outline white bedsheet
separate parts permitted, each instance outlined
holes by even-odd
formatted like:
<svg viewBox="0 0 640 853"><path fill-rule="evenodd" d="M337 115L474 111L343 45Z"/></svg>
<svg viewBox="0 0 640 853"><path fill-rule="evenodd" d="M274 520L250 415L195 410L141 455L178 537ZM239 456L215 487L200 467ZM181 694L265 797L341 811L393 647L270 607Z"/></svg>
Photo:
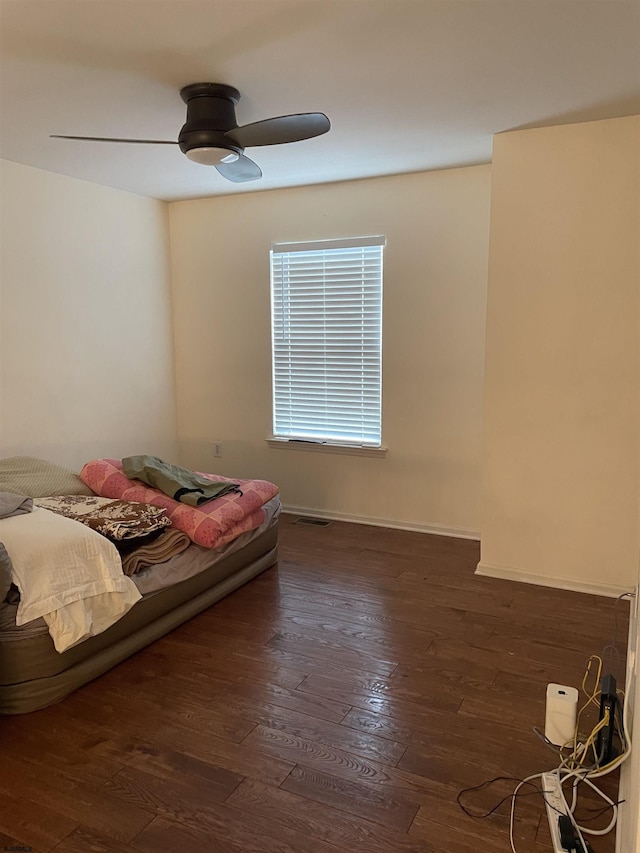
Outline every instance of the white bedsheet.
<svg viewBox="0 0 640 853"><path fill-rule="evenodd" d="M62 652L87 638L103 631L124 615L141 596L132 580L123 574L120 556L113 543L81 523L36 506L31 513L0 520L0 539L4 544L13 564L13 581L20 591L20 602L17 609L16 624L20 625L41 617L47 622L56 650Z"/></svg>

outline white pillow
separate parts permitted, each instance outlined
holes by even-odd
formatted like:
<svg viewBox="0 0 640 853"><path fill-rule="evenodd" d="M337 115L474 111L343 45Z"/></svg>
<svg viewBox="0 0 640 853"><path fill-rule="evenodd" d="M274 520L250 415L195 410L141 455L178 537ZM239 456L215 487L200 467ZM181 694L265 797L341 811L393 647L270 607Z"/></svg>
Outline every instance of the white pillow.
<svg viewBox="0 0 640 853"><path fill-rule="evenodd" d="M31 513L0 519L0 539L4 544L13 564L13 581L21 591L15 624L20 625L44 616L57 651L61 652L90 636L100 633L124 615L141 596L132 580L123 574L120 556L115 546L105 537L78 522L36 506Z"/></svg>

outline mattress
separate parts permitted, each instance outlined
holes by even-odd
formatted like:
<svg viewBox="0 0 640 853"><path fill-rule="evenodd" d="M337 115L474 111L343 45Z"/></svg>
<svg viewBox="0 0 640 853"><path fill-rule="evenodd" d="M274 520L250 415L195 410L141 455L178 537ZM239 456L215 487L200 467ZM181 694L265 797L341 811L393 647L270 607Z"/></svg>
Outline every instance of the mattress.
<svg viewBox="0 0 640 853"><path fill-rule="evenodd" d="M259 527L241 534L232 541L217 549L211 549L193 544L184 552L160 564L148 567L131 576L140 593L144 596L167 588L196 575L244 547L273 525L278 518L281 507L280 499L278 495L263 505L265 519ZM14 641L41 634L48 634L48 626L44 619L40 618L20 626L16 626L17 604L6 603L0 604L0 645L5 641ZM0 649L0 671L2 658Z"/></svg>
<svg viewBox="0 0 640 853"><path fill-rule="evenodd" d="M117 622L99 635L92 637L60 654L56 652L44 621L38 620L16 629L12 605L0 606L0 713L9 714L22 713L46 707L189 619L274 564L277 559L277 522L280 503L275 497L266 508L266 520L260 528L242 535L219 551L194 546L151 571L146 569L133 578L143 595L142 599Z"/></svg>

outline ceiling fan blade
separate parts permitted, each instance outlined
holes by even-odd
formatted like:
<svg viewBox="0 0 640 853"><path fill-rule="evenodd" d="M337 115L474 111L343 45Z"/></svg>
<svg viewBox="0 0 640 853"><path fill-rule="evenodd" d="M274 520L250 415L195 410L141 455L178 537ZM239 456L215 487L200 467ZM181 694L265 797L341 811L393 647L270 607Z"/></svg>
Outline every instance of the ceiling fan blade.
<svg viewBox="0 0 640 853"><path fill-rule="evenodd" d="M239 159L231 163L222 163L215 166L218 172L226 179L237 183L257 180L262 177L262 172L259 166L249 158L244 155L240 155Z"/></svg>
<svg viewBox="0 0 640 853"><path fill-rule="evenodd" d="M330 121L324 113L303 113L272 118L234 128L228 131L225 135L242 147L260 146L287 143L308 139L326 133L330 128Z"/></svg>
<svg viewBox="0 0 640 853"><path fill-rule="evenodd" d="M68 139L72 140L91 141L109 142L116 143L156 144L178 145L177 141L156 140L136 139L114 138L93 137L83 136L54 135L50 135L50 138Z"/></svg>

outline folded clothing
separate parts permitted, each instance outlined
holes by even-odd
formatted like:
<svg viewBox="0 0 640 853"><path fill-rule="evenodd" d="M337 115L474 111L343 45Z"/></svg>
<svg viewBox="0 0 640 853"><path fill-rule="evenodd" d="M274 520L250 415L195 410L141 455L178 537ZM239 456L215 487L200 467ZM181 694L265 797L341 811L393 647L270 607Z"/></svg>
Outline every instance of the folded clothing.
<svg viewBox="0 0 640 853"><path fill-rule="evenodd" d="M146 567L162 563L183 552L192 544L187 534L173 527L139 540L130 540L116 544L121 557L123 570L127 576L131 576Z"/></svg>
<svg viewBox="0 0 640 853"><path fill-rule="evenodd" d="M35 499L36 505L82 523L111 540L117 541L137 539L162 530L171 525L171 520L164 509L144 503L94 496L70 495L62 495Z"/></svg>
<svg viewBox="0 0 640 853"><path fill-rule="evenodd" d="M196 506L231 492L240 492L238 483L227 480L214 480L184 468L165 462L157 457L146 455L140 455L122 458L122 465L125 475L130 479L136 479L158 489L167 496L191 506Z"/></svg>
<svg viewBox="0 0 640 853"><path fill-rule="evenodd" d="M159 490L150 487L137 480L129 480L124 473L121 461L112 459L97 459L85 464L80 475L83 481L98 495L147 503L164 508L171 519L173 526L186 533L192 541L207 548L220 547L243 533L260 526L266 517L261 507L278 493L278 487L269 481L237 479L233 481L218 475L209 475L202 472L195 472L206 478L238 483L241 493L232 492L196 507L191 507L168 497Z"/></svg>

